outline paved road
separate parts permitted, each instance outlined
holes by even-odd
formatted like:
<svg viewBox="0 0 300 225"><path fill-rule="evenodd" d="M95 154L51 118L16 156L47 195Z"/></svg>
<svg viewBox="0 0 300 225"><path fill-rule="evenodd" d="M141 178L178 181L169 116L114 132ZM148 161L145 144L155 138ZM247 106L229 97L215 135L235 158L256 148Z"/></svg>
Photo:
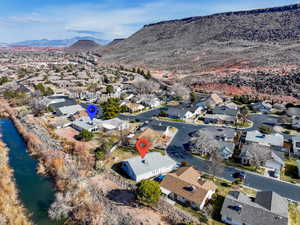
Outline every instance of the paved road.
<svg viewBox="0 0 300 225"><path fill-rule="evenodd" d="M120 116L121 118L132 119L137 119L143 122L149 121L149 124L154 125L171 126L176 127L178 131L175 137L167 149L167 153L174 159L179 162L186 161L201 171L208 172L209 164L210 162L194 156L185 151L184 145L188 142L190 138L189 133L193 132L202 128L207 127L207 125L198 125L179 123L174 122L153 120L152 117L159 113L160 109L156 109L134 116ZM296 201L300 202L300 186L285 182L284 182L267 177L258 175L250 172L245 171L246 175L245 184L246 186L260 190L269 190L274 191L287 198ZM276 117L265 115L257 115L251 115L251 119L254 123L253 127L245 130L251 130L258 129L261 125L271 121L273 124L276 120ZM225 179L229 181L234 181L232 174L241 170L230 167L225 166L223 171L221 171L216 175L219 177ZM287 134L286 138L290 138L291 136ZM225 129L231 129L230 127Z"/></svg>

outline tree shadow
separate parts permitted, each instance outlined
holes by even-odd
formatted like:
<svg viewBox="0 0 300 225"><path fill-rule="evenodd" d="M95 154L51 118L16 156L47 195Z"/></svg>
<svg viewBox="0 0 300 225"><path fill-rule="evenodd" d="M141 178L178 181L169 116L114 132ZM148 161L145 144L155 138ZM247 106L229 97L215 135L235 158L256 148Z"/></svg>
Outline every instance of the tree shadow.
<svg viewBox="0 0 300 225"><path fill-rule="evenodd" d="M114 189L116 190L112 190L105 196L112 201L116 202L116 203L125 205L129 205L136 200L136 196L135 193L129 190L128 190Z"/></svg>
<svg viewBox="0 0 300 225"><path fill-rule="evenodd" d="M297 166L292 165L288 164L286 164L285 169L285 175L290 177L294 179L298 179L299 178L298 175L298 170Z"/></svg>
<svg viewBox="0 0 300 225"><path fill-rule="evenodd" d="M113 170L123 177L127 179L131 179L130 178L126 172L122 169L122 162L118 162L120 163L116 163L110 168Z"/></svg>

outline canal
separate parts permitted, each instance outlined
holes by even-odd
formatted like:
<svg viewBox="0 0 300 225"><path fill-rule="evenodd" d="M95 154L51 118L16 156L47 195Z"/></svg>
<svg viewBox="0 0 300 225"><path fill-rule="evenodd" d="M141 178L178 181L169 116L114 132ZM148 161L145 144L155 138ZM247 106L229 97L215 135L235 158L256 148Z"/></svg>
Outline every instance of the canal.
<svg viewBox="0 0 300 225"><path fill-rule="evenodd" d="M48 214L48 210L51 204L54 200L54 191L53 184L49 178L42 176L38 175L36 171L37 161L30 157L26 150L27 148L26 144L14 126L11 120L5 119L0 119L0 132L2 135L3 142L7 145L10 150L9 153L9 160L10 166L14 171L14 176L19 193L19 197L24 206L31 215L31 220L37 225L60 225L64 223L55 221L49 219Z"/></svg>

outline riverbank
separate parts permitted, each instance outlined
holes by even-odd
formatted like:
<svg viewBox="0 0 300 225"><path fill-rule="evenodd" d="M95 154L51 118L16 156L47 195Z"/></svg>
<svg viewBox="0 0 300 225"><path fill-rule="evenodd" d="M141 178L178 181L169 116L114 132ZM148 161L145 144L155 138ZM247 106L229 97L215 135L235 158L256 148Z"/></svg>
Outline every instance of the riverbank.
<svg viewBox="0 0 300 225"><path fill-rule="evenodd" d="M13 176L13 172L9 165L8 151L9 150L1 140L0 143L0 175L1 173L0 180L0 224L11 225L32 225L31 221L28 218L28 213L19 200L18 193L14 180Z"/></svg>
<svg viewBox="0 0 300 225"><path fill-rule="evenodd" d="M50 176L54 181L56 189L55 201L51 206L49 212L50 218L55 220L66 219L65 224L114 225L127 224L134 225L138 224L153 225L153 222L148 218L153 218L162 225L178 224L183 222L196 221L193 217L184 212L177 210L163 202L158 205L156 209L143 206L135 207L131 206L129 202L121 203L108 197L117 190L120 194L116 197L122 199L125 192L134 196L134 192L131 188L123 184L127 183L114 174L109 170L97 171L94 169L95 163L95 157L86 149L79 145L72 145L56 135L53 130L43 123L41 119L28 115L20 114L16 108L11 108L8 104L4 104L0 111L12 120L15 126L26 142L30 153L34 157L39 161L38 171ZM103 185L108 178L112 180L111 185ZM131 200L135 201L135 197Z"/></svg>

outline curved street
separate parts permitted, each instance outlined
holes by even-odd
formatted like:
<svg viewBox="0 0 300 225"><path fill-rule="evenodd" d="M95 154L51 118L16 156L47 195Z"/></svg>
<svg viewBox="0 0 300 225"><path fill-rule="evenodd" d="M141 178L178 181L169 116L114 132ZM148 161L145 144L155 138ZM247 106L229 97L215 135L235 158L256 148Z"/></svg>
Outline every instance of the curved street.
<svg viewBox="0 0 300 225"><path fill-rule="evenodd" d="M192 155L186 152L184 145L188 142L190 138L189 134L195 131L208 126L209 125L197 125L177 122L161 121L153 119L151 118L157 115L160 111L160 109L155 109L140 114L135 116L121 115L120 118L125 119L134 120L138 120L142 122L149 121L149 125L153 125L170 126L176 127L178 131L176 135L168 147L167 150L168 155L178 162L186 161L196 168L203 172L208 172L208 165L210 161L202 159L198 157ZM246 173L246 177L244 185L254 189L263 190L270 190L276 192L289 200L296 201L300 202L300 185L297 185L267 177L247 171L243 171ZM276 125L276 117L265 115L256 114L252 115L250 119L254 122L253 128L245 129L245 131L258 129L262 124L268 123L272 123ZM234 181L232 174L240 170L232 167L224 166L224 170L220 171L217 174L218 177L230 181ZM292 137L289 135L284 135L288 140ZM231 128L225 128L228 129L233 129Z"/></svg>

